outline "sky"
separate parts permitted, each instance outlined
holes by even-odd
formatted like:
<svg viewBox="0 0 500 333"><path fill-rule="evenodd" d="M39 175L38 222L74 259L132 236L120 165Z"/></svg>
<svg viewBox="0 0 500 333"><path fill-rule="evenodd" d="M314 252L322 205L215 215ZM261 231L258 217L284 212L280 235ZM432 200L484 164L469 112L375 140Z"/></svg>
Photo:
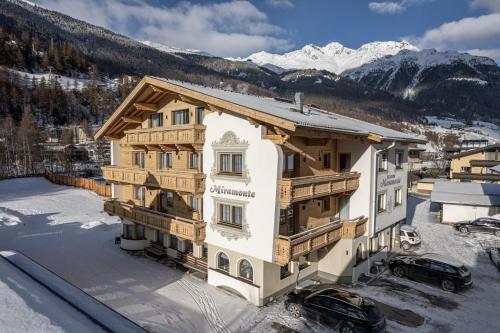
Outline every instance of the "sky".
<svg viewBox="0 0 500 333"><path fill-rule="evenodd" d="M300 48L310 43L322 46L334 41L355 49L372 41L406 40L420 48L435 48L439 50L456 50L492 57L500 64L500 0L394 0L388 1L342 0L263 0L235 1L229 0L207 1L140 0L30 0L46 8L52 9L131 37L138 40L147 40L170 46L202 50L218 56L229 57L244 57L259 51L282 53Z"/></svg>

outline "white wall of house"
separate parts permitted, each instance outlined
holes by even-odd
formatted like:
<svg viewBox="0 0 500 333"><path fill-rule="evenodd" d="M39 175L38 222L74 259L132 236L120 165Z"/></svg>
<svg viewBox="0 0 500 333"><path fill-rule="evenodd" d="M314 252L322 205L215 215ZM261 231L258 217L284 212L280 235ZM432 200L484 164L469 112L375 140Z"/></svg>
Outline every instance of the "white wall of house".
<svg viewBox="0 0 500 333"><path fill-rule="evenodd" d="M442 204L442 212L443 216L442 221L448 223L453 223L470 220L473 220L477 218L494 216L496 215L491 215L492 207L476 206L465 205L449 204Z"/></svg>
<svg viewBox="0 0 500 333"><path fill-rule="evenodd" d="M269 262L273 262L273 252L274 238L278 231L279 204L277 200L277 190L278 174L281 164L281 155L277 147L271 141L262 139L263 127L251 125L246 119L226 113L213 113L207 114L203 121L206 126L205 141L203 152L203 171L206 175L206 189L204 195L204 218L207 223L206 234L206 243L241 253L250 254L254 257ZM216 176L216 160L214 148L229 131L233 133L239 142L247 145L244 155L244 172L249 172L243 179ZM243 222L244 226L241 232L230 227L223 228L216 222L216 201L239 204L244 205L243 216ZM217 186L243 192L248 191L256 193L254 197L247 197L214 191Z"/></svg>

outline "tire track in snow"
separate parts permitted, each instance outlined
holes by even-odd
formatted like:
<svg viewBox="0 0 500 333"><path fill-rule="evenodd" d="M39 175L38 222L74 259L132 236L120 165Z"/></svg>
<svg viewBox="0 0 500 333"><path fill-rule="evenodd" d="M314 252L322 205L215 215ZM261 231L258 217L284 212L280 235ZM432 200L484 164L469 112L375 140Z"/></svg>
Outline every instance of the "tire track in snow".
<svg viewBox="0 0 500 333"><path fill-rule="evenodd" d="M184 290L189 293L196 303L200 309L213 331L217 333L231 333L231 331L227 328L226 324L219 313L215 302L213 298L195 284L185 278L181 279L178 282Z"/></svg>

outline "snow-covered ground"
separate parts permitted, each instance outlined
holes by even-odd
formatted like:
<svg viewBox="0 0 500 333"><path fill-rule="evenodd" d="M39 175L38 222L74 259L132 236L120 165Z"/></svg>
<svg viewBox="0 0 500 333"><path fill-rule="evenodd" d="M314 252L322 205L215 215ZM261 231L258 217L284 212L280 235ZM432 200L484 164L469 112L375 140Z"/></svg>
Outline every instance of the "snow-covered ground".
<svg viewBox="0 0 500 333"><path fill-rule="evenodd" d="M461 261L471 269L474 285L472 289L454 294L441 291L438 287L393 277L387 272L381 278L368 285L353 289L360 294L370 297L404 311L409 310L424 318L425 323L418 327L405 327L393 321L388 321L388 330L395 332L476 332L487 333L500 332L500 324L498 307L500 300L500 275L481 246L480 241L489 241L497 239L492 235L482 234L463 235L458 232L454 231L452 227L438 222L430 201L410 196L408 214L409 222L418 229L423 239L421 247L416 251L417 254L428 253L437 253L451 257Z"/></svg>
<svg viewBox="0 0 500 333"><path fill-rule="evenodd" d="M465 123L453 118L445 117L428 116L426 118L429 125L425 128L437 133L448 134L455 134L464 139L486 139L492 142L500 141L500 127L492 123L479 121L473 121L472 125L466 125Z"/></svg>
<svg viewBox="0 0 500 333"><path fill-rule="evenodd" d="M300 332L329 332L327 328L303 319L290 318L280 301L258 308L235 296L213 287L181 271L144 257L129 255L114 244L114 238L120 234L121 227L118 219L102 212L102 198L88 191L52 184L40 177L0 181L0 250L19 250L124 315L153 332L214 332L218 333L257 332L275 332L274 323L282 324ZM386 276L377 283L354 288L358 293L370 296L390 306L411 310L414 315L424 319L425 323L417 327L404 326L392 321L388 322L388 332L500 332L500 322L496 318L500 296L500 276L481 249L478 240L490 238L483 235L462 236L448 226L433 222L429 209L429 201L411 198L408 219L419 228L424 240L420 252L436 252L452 256L463 261L472 268L474 288L463 293L455 294L445 293L434 287ZM61 325L46 332L75 332ZM0 273L0 292L5 289L6 277ZM0 311L7 311L8 304L0 300ZM7 320L0 315L0 327L6 326ZM26 332L21 328L10 332Z"/></svg>

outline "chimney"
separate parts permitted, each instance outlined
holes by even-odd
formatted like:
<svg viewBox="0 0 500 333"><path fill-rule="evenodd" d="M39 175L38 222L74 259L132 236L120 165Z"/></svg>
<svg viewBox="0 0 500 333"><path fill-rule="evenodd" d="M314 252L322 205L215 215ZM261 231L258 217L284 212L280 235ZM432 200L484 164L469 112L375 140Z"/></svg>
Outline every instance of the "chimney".
<svg viewBox="0 0 500 333"><path fill-rule="evenodd" d="M303 113L304 101L304 93L302 92L296 92L294 98L294 99L296 110L300 112L301 113Z"/></svg>

